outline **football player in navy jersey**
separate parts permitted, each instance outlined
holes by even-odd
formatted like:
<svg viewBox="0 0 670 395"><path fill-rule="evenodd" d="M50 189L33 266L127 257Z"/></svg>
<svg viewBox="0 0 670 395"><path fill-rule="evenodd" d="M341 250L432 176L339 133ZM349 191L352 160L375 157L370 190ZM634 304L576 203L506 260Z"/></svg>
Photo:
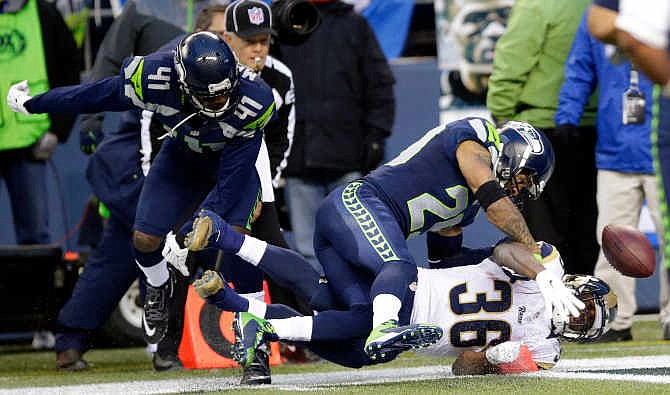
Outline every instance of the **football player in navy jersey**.
<svg viewBox="0 0 670 395"><path fill-rule="evenodd" d="M67 112L78 113L140 109L152 111L165 127L167 137L144 183L133 228L133 244L136 261L148 279L143 322L146 340L151 343L159 342L167 330L168 300L173 290L173 277L163 256L164 237L178 221L187 218L200 202L203 208L215 208L219 214L238 229L247 231L259 196L260 182L254 166L261 143L263 127L274 115L274 101L271 89L255 74L240 66L233 52L223 40L212 32L197 32L146 56L125 59L120 75L88 84L54 89L32 98L24 81L11 87L8 98L14 111L26 114Z"/></svg>
<svg viewBox="0 0 670 395"><path fill-rule="evenodd" d="M444 335L436 344L428 346L422 351L434 356L458 356L451 369L455 375L496 373L503 374L530 372L545 369L551 369L560 358L561 346L559 339L582 342L593 341L608 331L609 325L616 314L617 298L606 283L596 277L585 275L564 275L562 261L557 249L546 243L539 242L541 260L538 259L519 243L506 241L499 243L484 260L472 256L468 266L450 267L443 269L418 268L416 295L401 319L411 323L434 322L444 331ZM302 344L329 361L348 367L355 368L393 360L403 349L402 343L375 359L370 358L363 350L366 335L348 338L344 329L341 336L325 338L319 328L320 317L331 312L323 311L313 317L305 317L295 313L289 317L260 319L247 310L239 308L235 301L240 298L215 271L207 271L194 285L196 292L209 302L223 309L236 311L236 341L233 356L243 367L253 356L255 348L244 345L253 341L274 340ZM574 296L586 305L581 314L566 321L554 314L550 300L559 289L547 287L536 279L542 271L549 271L565 285L560 291ZM295 271L288 272L279 270L273 274L299 288L307 286L301 283L304 278ZM313 287L320 288L320 292L335 291L324 283L313 283ZM336 324L340 329L361 323L341 320ZM281 305L267 305L266 310L280 310ZM272 262L265 262L272 270L276 269Z"/></svg>
<svg viewBox="0 0 670 395"><path fill-rule="evenodd" d="M417 277L417 267L406 243L407 237L426 232L439 232L428 238L428 248L448 257L461 251L461 227L471 224L480 207L484 209L490 222L539 257L539 249L515 204L522 204L524 200L538 198L552 173L554 160L552 148L545 136L526 123L510 122L499 130L483 118L466 118L431 130L393 159L363 178L333 191L321 205L316 218L315 250L338 303L339 310L324 312L314 317L314 330L323 339L356 337L368 332L364 350L373 361L399 348L420 348L438 341L443 333L438 326L428 323L407 324L406 311L411 308ZM190 250L199 250L211 246L239 256L273 276L263 265L263 261L288 262L298 268L300 258L296 254L270 246L253 238L232 234L217 214L202 210L185 242ZM564 294L560 279L549 271L542 271L537 278L538 282L555 289L557 297L551 303L560 316L577 315L584 304ZM238 323L240 333L255 325L252 320ZM305 296L315 305L318 293L308 289Z"/></svg>

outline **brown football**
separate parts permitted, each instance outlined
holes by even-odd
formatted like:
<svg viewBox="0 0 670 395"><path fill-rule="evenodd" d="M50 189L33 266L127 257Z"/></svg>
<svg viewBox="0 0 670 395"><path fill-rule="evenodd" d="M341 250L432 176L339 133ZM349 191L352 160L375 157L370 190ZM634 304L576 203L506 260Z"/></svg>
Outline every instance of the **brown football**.
<svg viewBox="0 0 670 395"><path fill-rule="evenodd" d="M603 230L602 235L602 246L603 252L609 263L616 269L623 274L627 276L639 278L649 277L654 273L656 262L656 258L654 250L649 240L646 235L637 229L630 226L617 224L607 224Z"/></svg>

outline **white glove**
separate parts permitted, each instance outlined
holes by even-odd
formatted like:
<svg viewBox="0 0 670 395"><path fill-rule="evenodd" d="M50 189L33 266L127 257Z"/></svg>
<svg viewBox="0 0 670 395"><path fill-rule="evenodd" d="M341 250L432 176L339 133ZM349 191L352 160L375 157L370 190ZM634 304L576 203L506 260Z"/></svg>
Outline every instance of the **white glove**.
<svg viewBox="0 0 670 395"><path fill-rule="evenodd" d="M189 276L189 271L186 265L186 261L188 253L188 248L181 248L176 240L175 234L171 231L166 235L165 245L162 251L163 257L176 269L184 276Z"/></svg>
<svg viewBox="0 0 670 395"><path fill-rule="evenodd" d="M535 280L544 298L546 307L545 312L546 317L551 320L553 316L563 317L567 322L568 314L579 318L580 312L585 307L584 303L575 296L575 294L564 285L560 278L550 271L546 269L537 274Z"/></svg>
<svg viewBox="0 0 670 395"><path fill-rule="evenodd" d="M485 352L486 359L492 364L496 365L500 363L510 363L516 361L519 357L520 350L521 346L521 342L515 341L507 341L487 349Z"/></svg>
<svg viewBox="0 0 670 395"><path fill-rule="evenodd" d="M25 102L31 99L30 92L27 80L25 80L11 86L8 93L7 97L7 101L8 105L14 112L21 113L27 115L31 114L24 106Z"/></svg>

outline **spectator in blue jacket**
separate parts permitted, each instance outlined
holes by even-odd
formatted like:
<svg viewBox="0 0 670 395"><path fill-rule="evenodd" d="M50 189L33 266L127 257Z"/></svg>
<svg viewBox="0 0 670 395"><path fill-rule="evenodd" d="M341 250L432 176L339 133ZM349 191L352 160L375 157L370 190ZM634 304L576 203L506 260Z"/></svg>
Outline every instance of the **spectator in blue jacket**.
<svg viewBox="0 0 670 395"><path fill-rule="evenodd" d="M597 137L596 151L598 220L597 225L597 239L600 244L602 230L608 223L618 223L637 227L645 198L658 234L663 234L657 187L652 160L651 143L651 130L653 83L623 59L611 58L615 51L615 47L601 43L590 34L587 27L587 11L581 20L565 68L565 79L559 95L559 104L555 119L556 124L568 128L572 125L578 125L585 105L594 91L599 87L598 112L596 121ZM606 260L601 249L595 267L594 274L608 283L618 297L618 314L609 331L598 342L631 340L632 319L637 307L635 295L635 279L621 275ZM667 287L662 279L661 286L667 295ZM661 297L661 307L665 304L666 297Z"/></svg>

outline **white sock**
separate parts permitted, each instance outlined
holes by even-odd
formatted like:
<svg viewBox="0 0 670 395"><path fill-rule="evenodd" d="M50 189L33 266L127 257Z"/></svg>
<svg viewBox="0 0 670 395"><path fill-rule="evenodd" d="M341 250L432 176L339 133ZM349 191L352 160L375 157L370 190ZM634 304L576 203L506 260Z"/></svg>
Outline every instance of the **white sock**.
<svg viewBox="0 0 670 395"><path fill-rule="evenodd" d="M258 293L248 294L241 294L241 296L248 300L249 304L247 312L257 317L261 318L265 318L265 314L267 309L267 303L263 302L264 296L264 292L262 291ZM260 299L257 294L262 294Z"/></svg>
<svg viewBox="0 0 670 395"><path fill-rule="evenodd" d="M297 316L283 319L272 319L268 320L274 328L276 333L280 340L293 341L310 341L312 334L312 316Z"/></svg>
<svg viewBox="0 0 670 395"><path fill-rule="evenodd" d="M254 266L258 266L259 263L262 258L267 247L267 243L266 242L247 235L245 235L243 243L240 249L236 254L241 258Z"/></svg>
<svg viewBox="0 0 670 395"><path fill-rule="evenodd" d="M155 265L149 267L145 267L140 265L136 262L141 270L145 275L149 284L154 287L159 287L164 284L169 278L169 272L167 266L167 262L164 258L160 262Z"/></svg>
<svg viewBox="0 0 670 395"><path fill-rule="evenodd" d="M391 319L398 320L399 318L399 312L402 306L400 299L393 295L389 294L379 294L373 298L373 323L372 327L375 328L379 325Z"/></svg>

